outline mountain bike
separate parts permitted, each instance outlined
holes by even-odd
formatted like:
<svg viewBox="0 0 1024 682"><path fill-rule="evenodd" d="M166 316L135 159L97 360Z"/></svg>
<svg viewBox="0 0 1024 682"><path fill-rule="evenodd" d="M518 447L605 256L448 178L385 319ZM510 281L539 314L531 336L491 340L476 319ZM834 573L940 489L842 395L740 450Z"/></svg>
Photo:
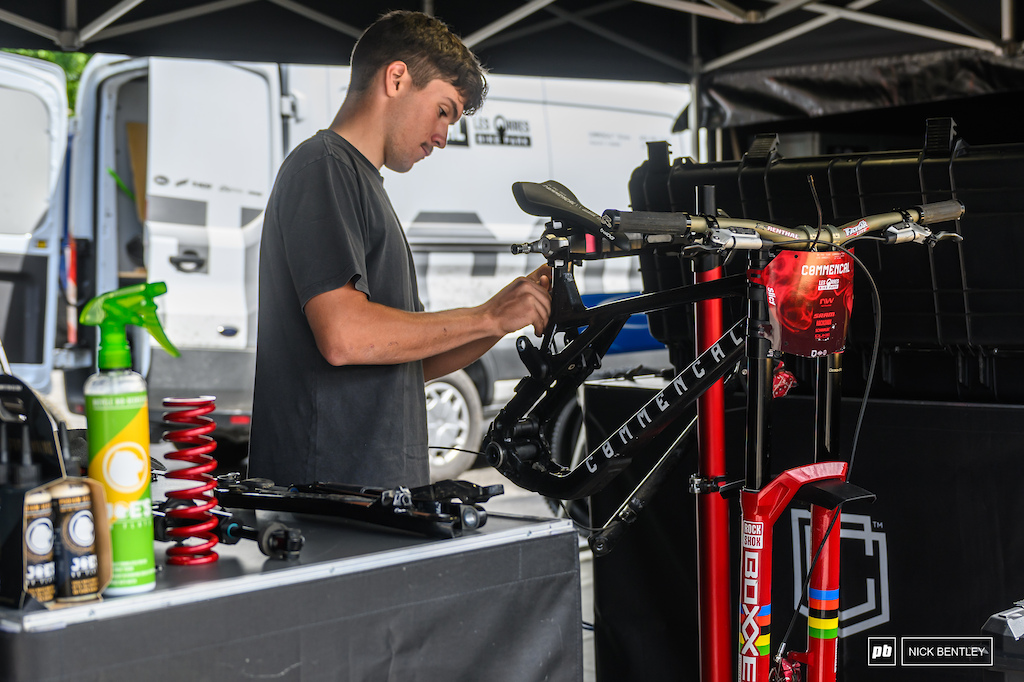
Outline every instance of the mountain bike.
<svg viewBox="0 0 1024 682"><path fill-rule="evenodd" d="M852 306L852 271L857 260L849 248L859 241L934 245L945 239L962 239L956 232L932 232L927 225L959 219L965 208L956 199L866 216L839 226L787 226L726 216L608 210L600 215L582 205L568 189L556 182L513 184L514 199L527 214L550 218L545 234L537 241L512 247L514 253L541 253L552 268L552 313L539 347L523 336L516 345L529 374L518 384L514 396L495 417L483 442L488 463L517 485L562 500L579 499L598 492L655 437L672 428L680 434L611 521L591 534L589 541L595 555L604 554L656 490L660 470L678 456L678 444L695 426L682 418L687 408L727 375L740 370L746 380L746 431L743 479L730 482L721 477L694 482L704 494L739 494L742 518L739 601L732 607L740 619L737 680L759 682L771 679L834 680L837 662L839 566L839 538L831 530L839 523L841 506L854 500L872 500L874 495L848 481L857 442L848 462L839 458L834 416L839 372L816 386L816 409L823 436L814 462L771 475L771 401L776 358L784 352L818 358L824 368L838 368ZM555 413L596 368L629 315L660 311L729 296L745 299L746 314L674 377L645 404L570 469L552 460L549 439ZM585 261L649 253L668 254L686 258L707 254L746 254L746 272L651 292L589 308L582 304L573 276L573 267ZM811 547L816 549L803 585L809 608L806 652L787 651L788 629L773 657L770 649L772 527L794 498L811 504ZM719 637L701 651L702 664L713 662L718 675L731 675L734 640Z"/></svg>

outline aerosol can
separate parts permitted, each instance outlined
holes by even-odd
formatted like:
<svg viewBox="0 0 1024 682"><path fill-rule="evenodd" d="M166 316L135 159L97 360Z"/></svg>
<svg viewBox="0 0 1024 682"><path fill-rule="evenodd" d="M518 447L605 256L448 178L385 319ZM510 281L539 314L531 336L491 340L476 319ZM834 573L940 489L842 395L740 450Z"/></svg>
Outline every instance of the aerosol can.
<svg viewBox="0 0 1024 682"><path fill-rule="evenodd" d="M88 476L104 484L110 524L112 559L112 578L104 593L113 596L144 592L155 588L154 542L150 487L149 420L146 383L141 375L133 371L126 327L130 324L146 328L168 353L175 357L181 355L167 338L157 318L154 298L166 292L166 286L162 281L127 287L95 297L85 307L80 318L81 324L99 326L98 373L86 379L85 392L89 458Z"/></svg>

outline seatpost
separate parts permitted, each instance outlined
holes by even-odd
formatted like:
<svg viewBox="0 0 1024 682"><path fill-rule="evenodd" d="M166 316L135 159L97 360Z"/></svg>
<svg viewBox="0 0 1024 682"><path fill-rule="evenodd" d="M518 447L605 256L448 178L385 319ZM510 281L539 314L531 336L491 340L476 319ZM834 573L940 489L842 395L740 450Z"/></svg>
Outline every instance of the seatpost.
<svg viewBox="0 0 1024 682"><path fill-rule="evenodd" d="M747 373L747 411L745 461L745 490L759 491L770 478L770 457L772 382L772 360L769 354L770 350L768 307L767 294L763 284L755 282L748 276L747 289L748 323L746 343ZM751 252L748 257L748 273L761 273L770 260L767 251Z"/></svg>

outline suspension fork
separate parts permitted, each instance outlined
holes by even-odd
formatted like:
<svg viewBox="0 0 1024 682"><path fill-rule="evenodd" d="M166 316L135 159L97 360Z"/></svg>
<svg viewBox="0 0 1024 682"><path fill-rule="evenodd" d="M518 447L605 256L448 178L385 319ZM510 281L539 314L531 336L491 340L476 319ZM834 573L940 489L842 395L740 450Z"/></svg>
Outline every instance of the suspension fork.
<svg viewBox="0 0 1024 682"><path fill-rule="evenodd" d="M868 493L845 483L846 462L821 462L819 456L835 456L838 451L838 422L833 418L838 397L838 375L823 374L816 389L816 463L785 471L770 482L772 372L767 295L759 275L769 261L767 253L751 253L748 262L748 324L746 346L748 377L745 488L741 494L742 524L739 620L740 626L739 679L743 682L768 682L771 669L772 554L774 525L794 496L801 495L811 503L812 552L821 546L821 554L813 570L810 586L808 652L791 656L806 665L811 681L834 680L836 664L836 640L838 631L839 533L827 532L842 502ZM834 363L841 369L838 358L821 367L825 370Z"/></svg>
<svg viewBox="0 0 1024 682"><path fill-rule="evenodd" d="M739 618L740 624L739 681L744 682L769 682L771 667L773 527L795 495L812 502L812 548L819 546L833 514L838 514L838 506L845 500L862 498L866 492L844 483L847 466L846 462L822 462L786 470L759 491L745 490L741 493L742 527ZM804 662L813 676L807 678L821 681L834 679L837 626L839 563L839 533L833 533L824 547L811 583L812 598L808 653L791 656L796 660Z"/></svg>
<svg viewBox="0 0 1024 682"><path fill-rule="evenodd" d="M774 525L794 496L811 503L811 560L814 564L809 583L808 651L789 654L788 659L805 664L807 682L834 682L837 665L839 594L840 511L842 503L857 499L873 499L875 495L846 482L847 462L820 460L839 457L839 388L842 365L838 353L819 363L819 377L815 392L816 418L815 463L783 472L769 483L770 465L771 356L765 327L768 323L766 298L759 274L767 262L762 254L751 254L749 263L747 356L748 378L748 408L745 488L741 494L742 524L739 619L740 623L739 681L744 682L769 682L771 672L772 551Z"/></svg>
<svg viewBox="0 0 1024 682"><path fill-rule="evenodd" d="M741 496L742 526L740 553L739 635L738 679L742 682L768 682L770 666L772 530L774 522L796 491L785 488L783 476L768 485L770 455L771 366L767 293L759 275L770 260L765 252L749 252L748 259L746 352L747 384L745 457L744 463L745 483ZM779 498L780 492L785 499L781 504L769 504L768 495Z"/></svg>

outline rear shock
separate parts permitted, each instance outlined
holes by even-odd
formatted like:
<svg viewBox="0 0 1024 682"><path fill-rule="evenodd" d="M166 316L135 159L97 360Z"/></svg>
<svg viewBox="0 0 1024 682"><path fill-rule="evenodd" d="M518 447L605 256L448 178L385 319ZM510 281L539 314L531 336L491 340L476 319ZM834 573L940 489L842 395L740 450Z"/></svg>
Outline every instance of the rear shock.
<svg viewBox="0 0 1024 682"><path fill-rule="evenodd" d="M181 424L181 428L165 431L162 441L174 444L178 449L165 455L170 460L187 462L195 465L168 472L166 478L198 482L195 487L167 492L167 498L193 503L175 506L167 511L170 522L167 534L178 543L167 550L168 563L174 565L199 565L218 561L218 555L212 548L219 542L212 530L218 526L218 519L209 511L217 505L217 498L211 493L217 482L208 474L217 468L217 461L209 454L216 449L216 442L209 435L215 428L213 420L205 416L214 410L214 396L203 396L196 398L166 398L162 406L174 411L163 414L163 421L172 427ZM201 544L185 544L186 539L200 539Z"/></svg>

